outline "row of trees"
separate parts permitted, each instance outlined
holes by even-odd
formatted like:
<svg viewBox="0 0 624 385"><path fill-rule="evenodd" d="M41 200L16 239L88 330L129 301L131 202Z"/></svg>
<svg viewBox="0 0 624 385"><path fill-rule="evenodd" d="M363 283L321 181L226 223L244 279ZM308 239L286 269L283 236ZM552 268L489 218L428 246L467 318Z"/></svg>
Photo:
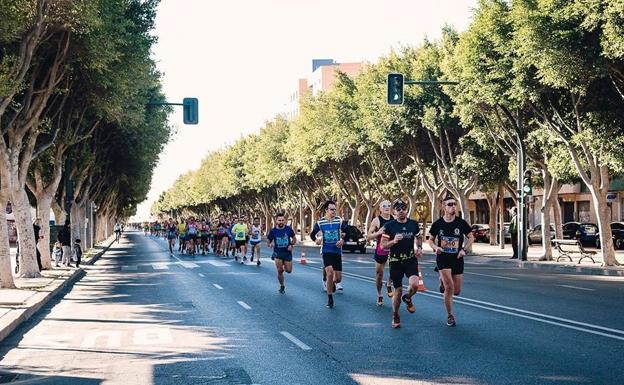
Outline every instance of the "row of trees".
<svg viewBox="0 0 624 385"><path fill-rule="evenodd" d="M497 216L502 219L505 190L515 197L516 138L522 141L530 166L541 170L533 182L542 186L545 195L540 208L542 223L551 223L551 209L559 233L561 217L557 194L562 183L582 181L591 193L597 214L604 259L606 265L617 264L612 243L606 195L611 177L624 173L624 32L624 12L619 1L531 0L484 0L479 2L469 29L461 34L445 27L441 39L391 52L353 79L341 73L331 91L302 100L300 117L290 122L279 116L265 125L258 134L248 135L225 149L208 154L199 169L181 176L153 207L153 212L182 215L242 210L260 214L269 224L272 212L283 208L303 230L318 213L319 203L331 196L350 209L352 222L369 223L378 202L384 198L401 196L408 200L413 216L423 219L437 215L440 197L450 191L457 198L462 212L467 213L467 196L476 189L485 192L490 209L490 228L496 228ZM414 80L458 80L459 86L428 85L406 89L405 104L399 107L386 105L386 75L397 71ZM544 242L544 259L552 259L551 242Z"/></svg>
<svg viewBox="0 0 624 385"><path fill-rule="evenodd" d="M96 240L102 240L105 229L117 218L132 215L138 203L145 199L158 155L170 135L166 108L148 106L150 102L164 101L160 83L160 76L149 53L156 39L151 35L157 0L17 0L0 4L0 128L3 134L0 143L0 202L12 204L20 245L20 277L35 277L39 275L35 252L35 244L30 205L36 205L38 216L42 218L42 233L45 239L39 243L44 269L51 267L48 217L53 209L58 224L71 217L73 238L78 238L85 226L85 212L87 205L96 205ZM5 209L0 209L0 287L14 287L10 266L8 233ZM70 213L64 212L66 197L73 197Z"/></svg>

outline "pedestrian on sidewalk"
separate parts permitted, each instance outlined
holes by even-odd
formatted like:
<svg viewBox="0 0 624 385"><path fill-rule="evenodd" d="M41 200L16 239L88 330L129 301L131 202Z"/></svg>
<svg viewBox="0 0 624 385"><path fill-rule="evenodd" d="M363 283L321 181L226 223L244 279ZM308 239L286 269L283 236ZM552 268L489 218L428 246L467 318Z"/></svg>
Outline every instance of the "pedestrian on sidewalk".
<svg viewBox="0 0 624 385"><path fill-rule="evenodd" d="M518 236L517 213L517 208L513 206L510 210L512 217L509 228L509 232L511 236L511 241L513 252L511 259L518 259ZM504 243L504 237L503 240Z"/></svg>
<svg viewBox="0 0 624 385"><path fill-rule="evenodd" d="M65 222L63 228L59 232L56 239L60 242L63 251L62 262L65 266L71 266L71 231L70 224L69 220Z"/></svg>
<svg viewBox="0 0 624 385"><path fill-rule="evenodd" d="M80 239L76 239L73 246L73 258L76 262L76 267L80 267L79 266L81 262L82 252L81 245L81 241Z"/></svg>
<svg viewBox="0 0 624 385"><path fill-rule="evenodd" d="M42 271L41 255L39 250L38 248L38 244L41 237L40 234L41 229L40 224L40 218L35 218L33 221L33 227L35 238L35 243L36 257L39 269L39 271Z"/></svg>
<svg viewBox="0 0 624 385"><path fill-rule="evenodd" d="M62 258L63 252L61 243L57 241L54 245L53 252L54 257L55 261L55 267L59 267L59 263L60 263Z"/></svg>

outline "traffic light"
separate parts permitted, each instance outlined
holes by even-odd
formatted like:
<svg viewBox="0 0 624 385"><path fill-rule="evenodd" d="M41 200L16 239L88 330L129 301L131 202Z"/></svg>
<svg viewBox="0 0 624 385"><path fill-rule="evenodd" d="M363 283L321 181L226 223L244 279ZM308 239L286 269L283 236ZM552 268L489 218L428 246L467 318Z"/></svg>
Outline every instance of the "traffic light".
<svg viewBox="0 0 624 385"><path fill-rule="evenodd" d="M198 124L198 98L183 98L183 120L184 124L191 124L193 125Z"/></svg>
<svg viewBox="0 0 624 385"><path fill-rule="evenodd" d="M523 192L525 196L529 196L532 195L532 191L531 178L529 177L524 177L523 184Z"/></svg>
<svg viewBox="0 0 624 385"><path fill-rule="evenodd" d="M404 100L404 75L397 73L388 74L387 81L387 103L391 105L402 105Z"/></svg>

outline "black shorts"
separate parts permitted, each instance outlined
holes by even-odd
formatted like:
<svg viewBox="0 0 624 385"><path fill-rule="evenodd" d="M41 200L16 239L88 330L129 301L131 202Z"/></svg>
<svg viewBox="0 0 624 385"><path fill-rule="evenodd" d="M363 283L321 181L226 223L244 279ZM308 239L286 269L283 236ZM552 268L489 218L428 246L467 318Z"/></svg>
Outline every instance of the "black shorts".
<svg viewBox="0 0 624 385"><path fill-rule="evenodd" d="M224 234L216 234L215 237L217 241L220 241L225 237L227 236Z"/></svg>
<svg viewBox="0 0 624 385"><path fill-rule="evenodd" d="M238 248L242 247L240 246L245 246L247 242L245 241L247 240L235 240L236 246Z"/></svg>
<svg viewBox="0 0 624 385"><path fill-rule="evenodd" d="M402 280L404 275L409 279L410 276L418 275L418 262L416 258L411 258L403 261L391 261L389 265L390 267L390 271L389 273L395 289L402 287Z"/></svg>
<svg viewBox="0 0 624 385"><path fill-rule="evenodd" d="M380 264L385 264L387 261L389 257L388 255L382 256L384 255L381 255L375 254L374 258L375 262L379 263Z"/></svg>
<svg viewBox="0 0 624 385"><path fill-rule="evenodd" d="M447 269L451 269L451 274L456 275L463 274L464 268L464 258L457 258L456 256L442 255L438 255L436 258L436 262L438 270Z"/></svg>
<svg viewBox="0 0 624 385"><path fill-rule="evenodd" d="M342 271L342 257L340 254L334 253L323 253L322 256L324 267L332 266L335 272L336 271Z"/></svg>
<svg viewBox="0 0 624 385"><path fill-rule="evenodd" d="M195 242L197 239L197 234L187 234L186 239L187 240L193 240Z"/></svg>

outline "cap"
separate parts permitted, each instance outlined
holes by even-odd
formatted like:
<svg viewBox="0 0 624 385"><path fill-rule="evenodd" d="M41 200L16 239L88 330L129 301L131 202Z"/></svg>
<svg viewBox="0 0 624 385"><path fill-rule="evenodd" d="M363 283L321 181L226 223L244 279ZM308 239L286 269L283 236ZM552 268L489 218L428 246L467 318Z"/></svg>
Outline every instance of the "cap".
<svg viewBox="0 0 624 385"><path fill-rule="evenodd" d="M407 208L407 204L400 199L398 199L394 201L393 206L394 209L403 208Z"/></svg>

